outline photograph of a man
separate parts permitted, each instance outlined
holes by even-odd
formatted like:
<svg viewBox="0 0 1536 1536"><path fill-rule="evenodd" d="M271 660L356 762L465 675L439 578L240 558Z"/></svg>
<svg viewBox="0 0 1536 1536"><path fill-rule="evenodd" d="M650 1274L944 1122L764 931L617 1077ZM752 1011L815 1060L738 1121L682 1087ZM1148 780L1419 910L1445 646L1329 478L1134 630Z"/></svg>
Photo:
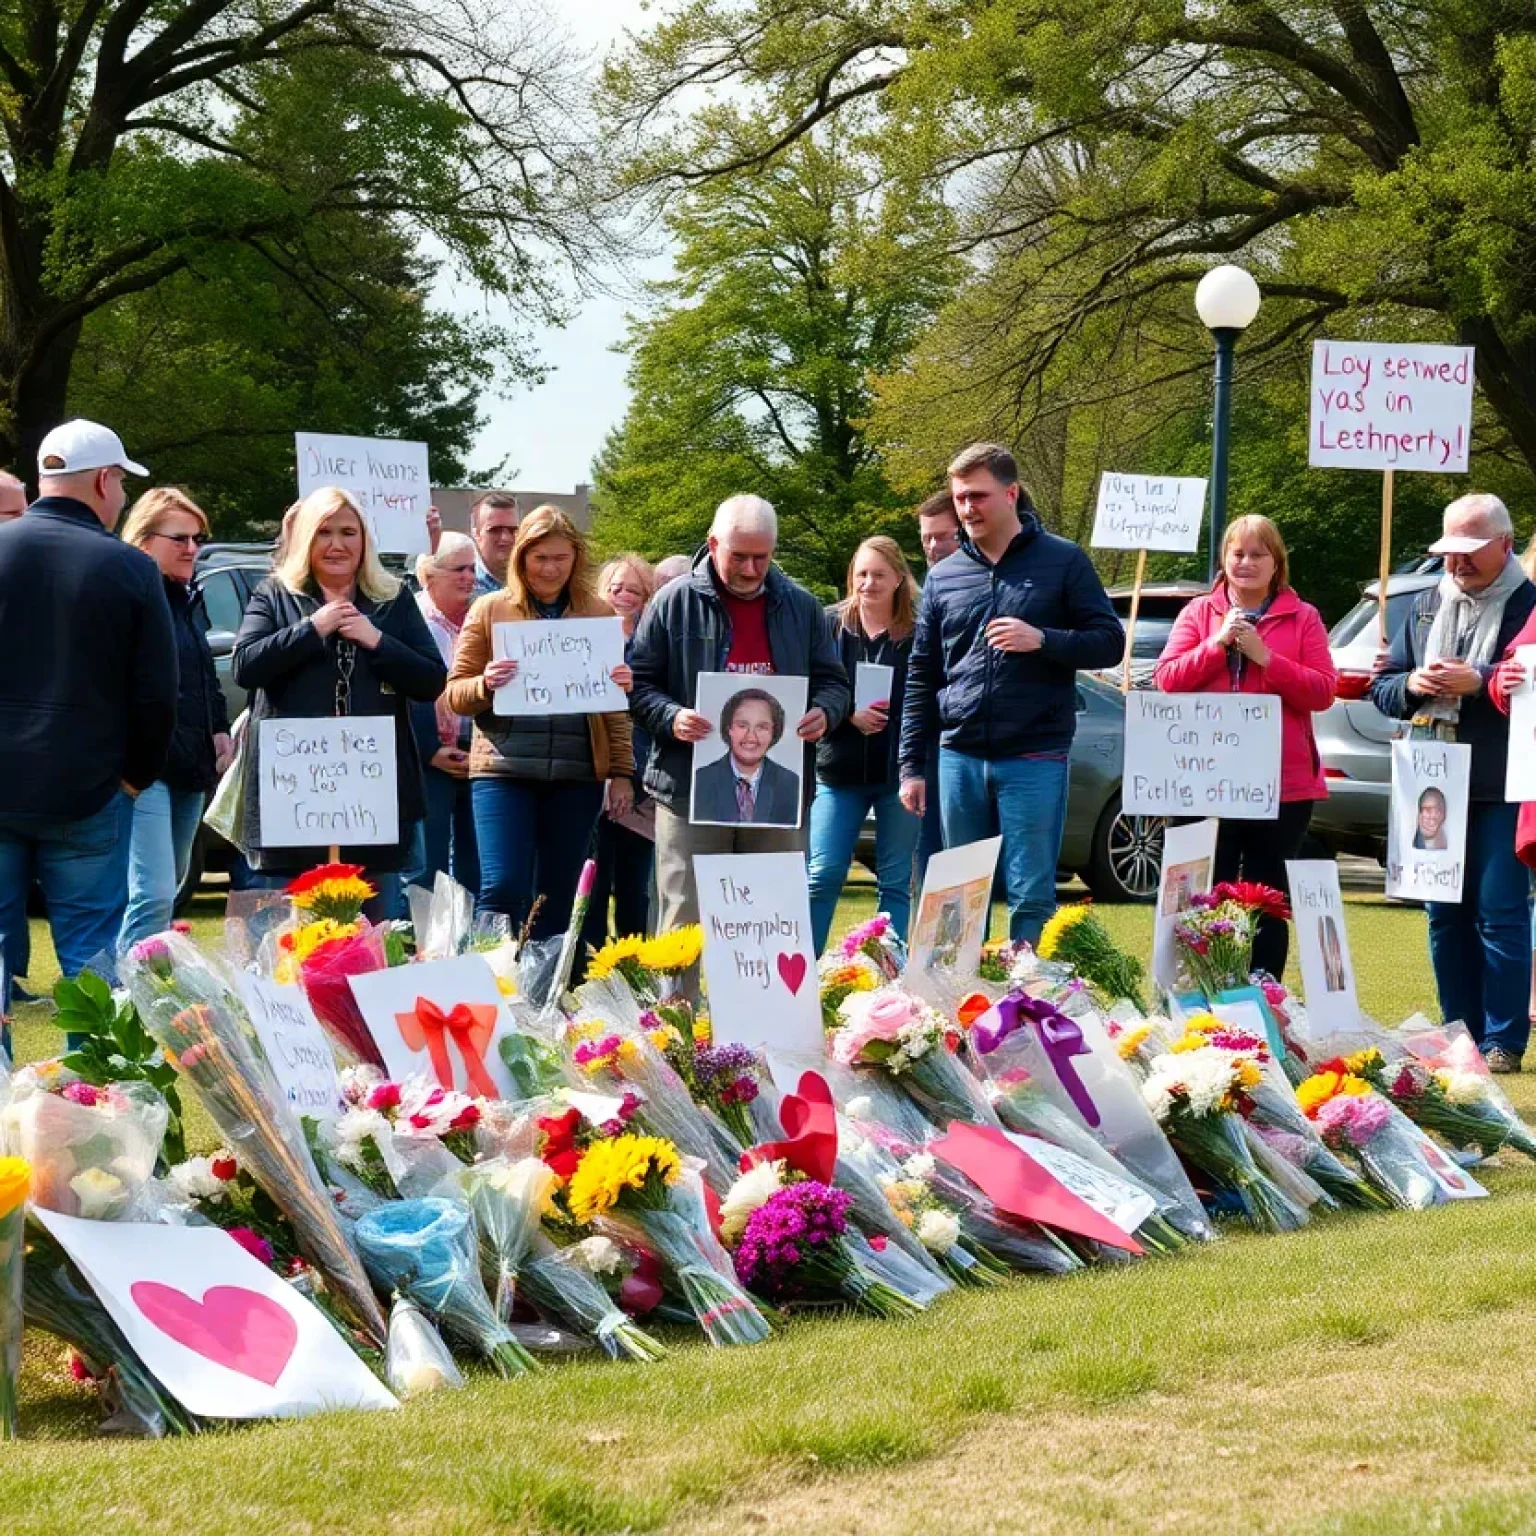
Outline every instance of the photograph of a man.
<svg viewBox="0 0 1536 1536"><path fill-rule="evenodd" d="M691 820L707 824L744 824L789 827L798 826L801 802L801 777L769 756L784 736L787 717L783 703L765 688L753 686L733 691L720 711L718 733L726 748L725 754L697 768L693 789Z"/></svg>
<svg viewBox="0 0 1536 1536"><path fill-rule="evenodd" d="M1446 828L1447 812L1447 802L1444 792L1434 786L1422 791L1417 803L1417 816L1413 847L1418 850L1445 851L1449 849L1449 840Z"/></svg>

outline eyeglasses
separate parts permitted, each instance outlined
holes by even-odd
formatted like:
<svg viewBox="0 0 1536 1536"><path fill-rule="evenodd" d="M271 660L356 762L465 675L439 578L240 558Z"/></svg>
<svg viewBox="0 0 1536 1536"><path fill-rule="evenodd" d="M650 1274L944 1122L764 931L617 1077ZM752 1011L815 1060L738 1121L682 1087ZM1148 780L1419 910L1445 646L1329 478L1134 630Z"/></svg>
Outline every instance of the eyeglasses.
<svg viewBox="0 0 1536 1536"><path fill-rule="evenodd" d="M200 548L210 542L210 536L202 533L191 533L169 534L153 530L151 536L158 537L175 543L183 547L190 546Z"/></svg>

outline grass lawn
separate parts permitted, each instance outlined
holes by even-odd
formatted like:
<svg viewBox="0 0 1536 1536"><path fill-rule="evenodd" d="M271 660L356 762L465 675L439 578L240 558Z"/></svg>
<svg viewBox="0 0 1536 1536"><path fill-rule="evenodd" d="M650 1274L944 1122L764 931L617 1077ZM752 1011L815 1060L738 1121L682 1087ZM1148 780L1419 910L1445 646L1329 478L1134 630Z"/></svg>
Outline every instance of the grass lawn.
<svg viewBox="0 0 1536 1536"><path fill-rule="evenodd" d="M24 1442L0 1450L0 1529L11 1534L73 1530L98 1517L114 1536L133 1532L508 1531L594 1536L625 1531L883 1533L1221 1530L1323 1533L1498 1533L1536 1530L1536 1484L1524 1435L1536 1409L1536 1367L1519 1342L1536 1321L1536 1167L1509 1153L1483 1175L1494 1198L1424 1213L1333 1217L1286 1237L1235 1236L1175 1259L950 1296L910 1325L803 1316L760 1347L720 1352L686 1341L661 1365L561 1364L533 1381L488 1380L389 1415L341 1415L157 1444L92 1440L93 1401L61 1371L57 1346L34 1336L23 1389ZM1351 936L1365 1007L1386 1021L1434 1008L1422 915L1362 899L1350 903ZM1103 909L1119 938L1147 952L1150 909ZM53 1049L51 1026L24 1016L19 1035L23 1058ZM871 914L873 893L852 888L839 915L850 923ZM1517 1078L1512 1096L1536 1120L1536 1079ZM218 903L205 899L194 918L199 929L217 929Z"/></svg>

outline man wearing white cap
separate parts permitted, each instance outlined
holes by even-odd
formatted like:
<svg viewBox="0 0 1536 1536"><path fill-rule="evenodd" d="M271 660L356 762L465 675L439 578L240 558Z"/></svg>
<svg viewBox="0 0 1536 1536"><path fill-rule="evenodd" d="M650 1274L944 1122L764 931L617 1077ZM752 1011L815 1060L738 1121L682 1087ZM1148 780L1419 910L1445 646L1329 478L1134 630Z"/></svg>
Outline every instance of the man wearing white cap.
<svg viewBox="0 0 1536 1536"><path fill-rule="evenodd" d="M124 474L148 474L128 457L117 434L102 426L78 419L50 431L38 451L40 495L25 516L0 526L0 947L13 954L25 933L27 896L34 877L42 885L61 971L70 978L113 947L126 902L131 798L158 778L174 726L177 700L177 660L171 617L158 568L149 556L110 537L124 506Z"/></svg>
<svg viewBox="0 0 1536 1536"><path fill-rule="evenodd" d="M1519 1072L1529 1035L1531 936L1528 873L1514 852L1518 805L1504 800L1510 722L1490 698L1489 683L1506 649L1536 607L1536 591L1513 555L1513 523L1499 498L1475 493L1445 508L1442 538L1428 550L1444 557L1445 572L1438 584L1417 597L1373 683L1371 699L1386 716L1412 720L1412 734L1471 746L1464 876L1460 903L1427 903L1431 955L1444 1022L1464 1021L1495 1072Z"/></svg>

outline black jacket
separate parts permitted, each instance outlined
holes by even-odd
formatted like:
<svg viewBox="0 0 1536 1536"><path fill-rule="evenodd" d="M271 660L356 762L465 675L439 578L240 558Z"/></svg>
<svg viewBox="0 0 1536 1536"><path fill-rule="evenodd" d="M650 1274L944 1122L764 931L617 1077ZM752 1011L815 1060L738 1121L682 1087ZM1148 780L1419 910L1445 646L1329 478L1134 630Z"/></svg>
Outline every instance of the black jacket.
<svg viewBox="0 0 1536 1536"><path fill-rule="evenodd" d="M314 594L293 594L275 577L267 577L252 596L236 639L233 664L235 682L251 692L245 813L248 827L259 827L260 721L269 718L325 718L336 714L337 658L340 636L321 637L309 620L322 601ZM377 604L359 592L354 603L383 633L375 651L356 647L348 714L355 716L387 715L394 717L401 844L396 848L374 846L342 849L341 858L384 873L398 868L409 850L412 823L425 815L422 764L411 720L410 701L434 701L446 685L446 668L412 594L404 588L394 597ZM299 870L317 862L312 850L293 848L261 849L259 830L253 839L252 865L261 871Z"/></svg>
<svg viewBox="0 0 1536 1536"><path fill-rule="evenodd" d="M795 773L766 757L762 763L754 804L753 825L793 827L799 825L801 784ZM740 824L740 811L729 752L699 769L694 787L694 800L691 814L698 822L714 824Z"/></svg>
<svg viewBox="0 0 1536 1536"><path fill-rule="evenodd" d="M898 783L898 746L908 666L913 638L910 633L898 641L886 634L872 640L844 627L839 616L840 604L826 609L829 632L842 660L852 690L856 697L858 663L886 665L894 668L886 730L867 736L847 719L817 745L816 774L818 782L837 787L895 787Z"/></svg>
<svg viewBox="0 0 1536 1536"><path fill-rule="evenodd" d="M161 777L172 789L209 792L217 785L213 736L230 732L227 709L211 653L197 615L197 603L182 582L164 578L164 590L173 620L178 662L179 693L175 728Z"/></svg>
<svg viewBox="0 0 1536 1536"><path fill-rule="evenodd" d="M160 572L150 556L113 538L88 506L71 498L49 496L34 503L23 517L0 527L0 814L70 821L92 816L107 805L123 780L141 790L160 777L176 717L177 689L176 645Z"/></svg>
<svg viewBox="0 0 1536 1536"><path fill-rule="evenodd" d="M995 566L962 534L961 548L930 570L924 587L910 660L901 731L900 766L902 780L924 777L929 743L940 730L943 747L990 761L1070 749L1076 727L1075 672L1112 665L1124 655L1124 631L1087 554L1073 542L1045 532L1033 512L1022 514L1020 531ZM1002 652L986 643L985 625L995 617L1017 617L1043 631L1043 645L1035 652Z"/></svg>
<svg viewBox="0 0 1536 1536"><path fill-rule="evenodd" d="M1473 802L1504 802L1509 735L1509 717L1499 711L1488 696L1487 683L1499 661L1536 606L1536 587L1527 581L1509 596L1493 653L1493 663L1478 668L1484 677L1484 690L1462 699L1454 740L1472 747L1469 776L1469 800ZM1372 685L1370 697L1376 708L1389 718L1410 719L1425 702L1407 693L1407 677L1423 664L1428 637L1441 603L1438 585L1419 594L1391 643L1388 656Z"/></svg>
<svg viewBox="0 0 1536 1536"><path fill-rule="evenodd" d="M707 546L696 555L690 575L667 585L647 607L633 640L631 714L652 740L644 785L657 801L680 815L687 814L693 747L673 736L672 723L679 710L694 705L699 674L724 671L731 640L728 617L716 589ZM852 701L847 678L830 637L821 607L814 596L771 565L761 600L766 603L770 654L776 674L808 677L808 707L825 710L831 730L845 719ZM805 783L811 783L810 764L807 760Z"/></svg>

